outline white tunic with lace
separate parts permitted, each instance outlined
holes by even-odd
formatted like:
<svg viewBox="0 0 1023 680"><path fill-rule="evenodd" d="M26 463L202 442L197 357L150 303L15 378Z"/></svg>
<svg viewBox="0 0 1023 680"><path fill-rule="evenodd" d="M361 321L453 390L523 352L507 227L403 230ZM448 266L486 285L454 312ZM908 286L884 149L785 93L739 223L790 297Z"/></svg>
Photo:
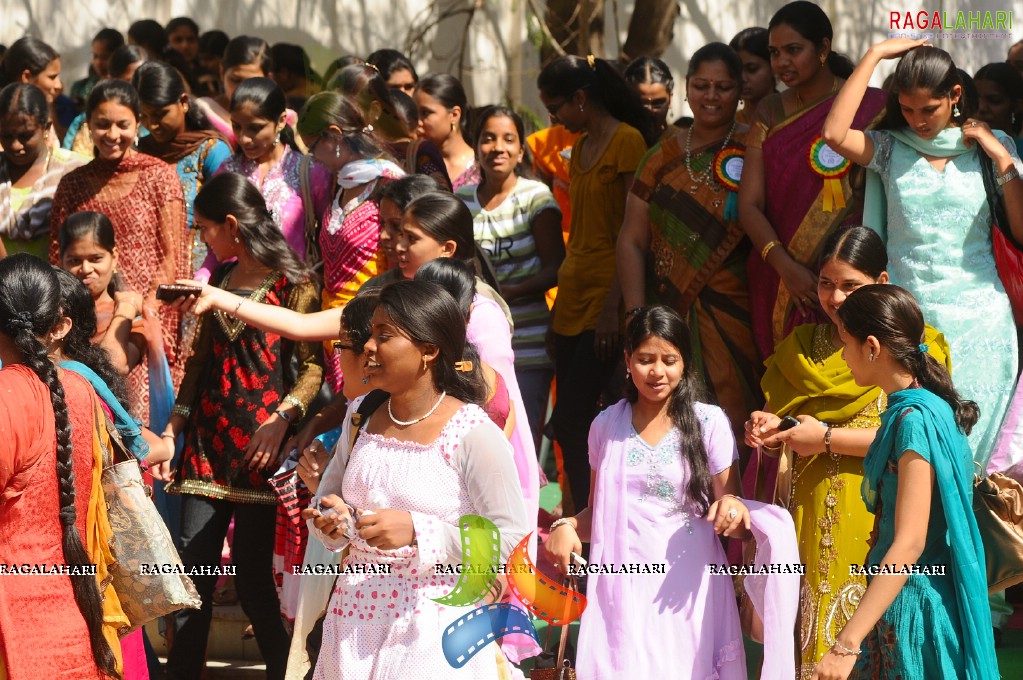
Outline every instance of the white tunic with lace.
<svg viewBox="0 0 1023 680"><path fill-rule="evenodd" d="M508 441L478 406L465 405L448 421L437 440L427 445L393 439L363 431L347 460L341 450L350 439L348 419L339 442L339 452L325 471L319 494L339 493L353 507L407 510L412 516L418 546L386 551L375 549L356 537L344 564L390 564L390 574L342 574L338 579L324 621L322 646L315 674L316 680L393 680L397 678L498 678L494 650L484 649L459 670L450 666L442 650L442 631L472 608L443 606L431 600L448 594L459 580L456 573L437 574L437 565L460 565L462 557L458 520L464 514L477 514L492 520L500 530L502 562L531 528ZM348 541L333 541L311 526L311 532L332 550L341 550ZM348 411L352 414L362 400L355 400Z"/></svg>

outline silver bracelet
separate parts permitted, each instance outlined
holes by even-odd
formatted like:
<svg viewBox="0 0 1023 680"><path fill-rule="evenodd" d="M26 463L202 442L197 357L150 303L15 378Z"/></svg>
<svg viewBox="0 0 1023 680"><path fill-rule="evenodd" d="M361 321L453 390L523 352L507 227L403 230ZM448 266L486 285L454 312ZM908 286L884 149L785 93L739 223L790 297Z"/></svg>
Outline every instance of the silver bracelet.
<svg viewBox="0 0 1023 680"><path fill-rule="evenodd" d="M844 645L836 638L833 647L836 647L848 655L858 656L862 654L862 649L853 650L849 648Z"/></svg>
<svg viewBox="0 0 1023 680"><path fill-rule="evenodd" d="M998 177L996 181L998 186L1003 186L1010 181L1020 176L1019 173L1015 167L1013 167L1004 174Z"/></svg>
<svg viewBox="0 0 1023 680"><path fill-rule="evenodd" d="M558 527L565 524L571 524L571 518L560 518L552 523L549 529L549 533L551 533Z"/></svg>
<svg viewBox="0 0 1023 680"><path fill-rule="evenodd" d="M232 312L231 316L236 318L237 314L241 307L248 298L242 297L241 298Z"/></svg>

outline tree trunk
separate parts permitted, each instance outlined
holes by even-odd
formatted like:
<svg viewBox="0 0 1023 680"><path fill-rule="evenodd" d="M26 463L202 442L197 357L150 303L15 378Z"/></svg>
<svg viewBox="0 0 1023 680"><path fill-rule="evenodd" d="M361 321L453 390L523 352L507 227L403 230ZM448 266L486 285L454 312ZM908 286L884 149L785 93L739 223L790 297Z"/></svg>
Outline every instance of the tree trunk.
<svg viewBox="0 0 1023 680"><path fill-rule="evenodd" d="M620 56L626 62L641 56L660 57L670 44L673 37L674 22L680 11L677 0L636 0L635 7L629 23L628 35Z"/></svg>

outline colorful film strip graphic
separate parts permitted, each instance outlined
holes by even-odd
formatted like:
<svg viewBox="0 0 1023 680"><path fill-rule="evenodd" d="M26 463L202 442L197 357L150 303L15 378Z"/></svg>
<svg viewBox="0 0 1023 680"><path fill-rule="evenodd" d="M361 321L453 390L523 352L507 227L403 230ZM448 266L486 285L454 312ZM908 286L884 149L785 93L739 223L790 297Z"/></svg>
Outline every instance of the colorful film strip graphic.
<svg viewBox="0 0 1023 680"><path fill-rule="evenodd" d="M460 532L463 554L462 571L453 591L440 598L432 598L439 604L450 606L469 606L481 600L496 579L496 568L500 562L500 533L493 522L479 515L466 514L459 519Z"/></svg>
<svg viewBox="0 0 1023 680"><path fill-rule="evenodd" d="M506 635L517 634L529 635L539 645L540 641L532 623L524 611L516 606L506 603L484 605L459 618L445 630L442 640L442 646L445 657L450 665L455 668L461 668L488 644Z"/></svg>
<svg viewBox="0 0 1023 680"><path fill-rule="evenodd" d="M522 603L530 613L554 626L564 626L580 618L587 604L586 596L577 592L563 588L553 583L537 571L528 554L529 533L512 552L508 564L508 579L509 589Z"/></svg>

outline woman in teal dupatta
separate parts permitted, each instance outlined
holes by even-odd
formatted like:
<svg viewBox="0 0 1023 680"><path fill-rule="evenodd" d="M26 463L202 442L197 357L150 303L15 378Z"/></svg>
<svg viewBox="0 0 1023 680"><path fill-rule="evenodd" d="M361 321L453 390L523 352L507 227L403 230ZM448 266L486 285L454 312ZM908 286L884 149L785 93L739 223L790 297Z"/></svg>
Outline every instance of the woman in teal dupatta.
<svg viewBox="0 0 1023 680"><path fill-rule="evenodd" d="M867 560L868 586L857 609L815 671L814 678L844 680L855 670L860 677L920 680L935 678L987 679L999 677L988 605L984 551L972 507L973 459L966 435L978 420L977 404L960 399L945 368L926 353L923 315L911 294L895 285L871 285L855 290L838 310L844 357L858 385L877 385L888 394L888 409L881 417L882 425L864 461L863 499L877 519Z"/></svg>

